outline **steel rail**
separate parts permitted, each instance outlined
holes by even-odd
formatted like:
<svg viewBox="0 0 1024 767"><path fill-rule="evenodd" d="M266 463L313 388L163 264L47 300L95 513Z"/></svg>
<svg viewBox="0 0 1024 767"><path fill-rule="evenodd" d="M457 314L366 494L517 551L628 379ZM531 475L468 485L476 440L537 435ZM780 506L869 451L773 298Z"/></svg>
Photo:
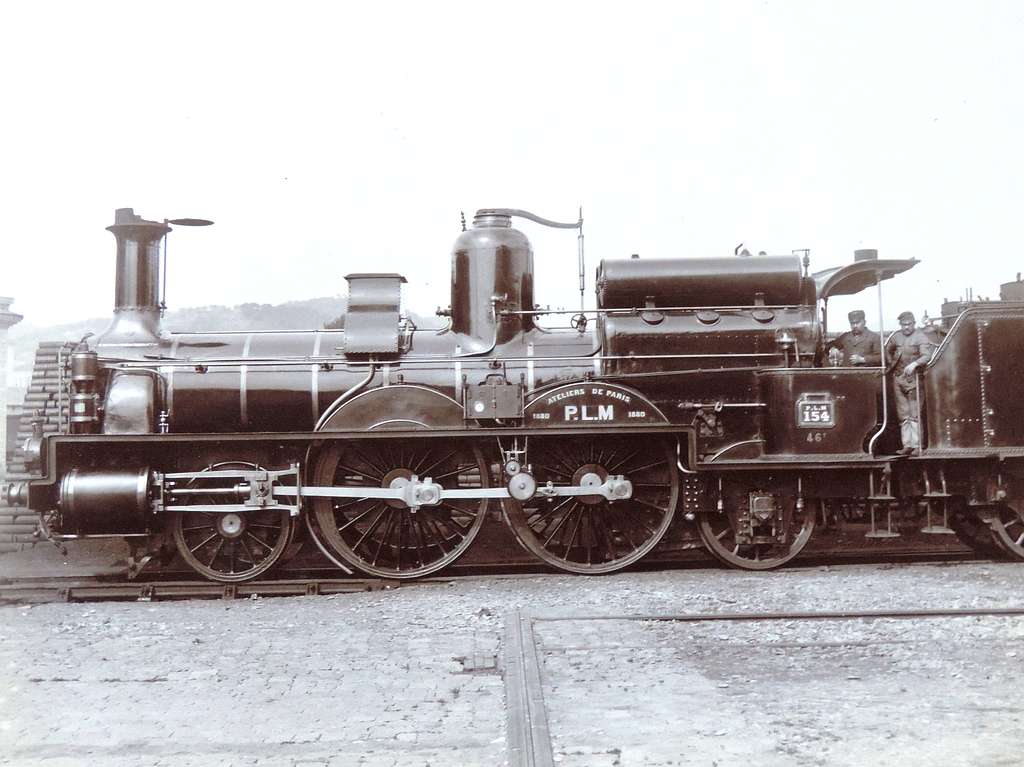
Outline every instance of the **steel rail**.
<svg viewBox="0 0 1024 767"><path fill-rule="evenodd" d="M224 583L205 581L176 581L110 582L88 577L69 577L44 579L22 579L0 585L0 605L63 602L132 601L167 601L197 599L227 599L280 596L308 596L388 590L404 586L444 585L450 581L442 579L423 579L409 582L383 579L314 579L251 581L236 583Z"/></svg>
<svg viewBox="0 0 1024 767"><path fill-rule="evenodd" d="M603 620L620 621L680 622L684 623L801 620L911 619L922 619L981 616L1024 616L1024 606L1017 607L909 609L860 610L771 612L743 612L662 614L554 615L535 614L531 616L531 620L548 622L571 621L599 621Z"/></svg>

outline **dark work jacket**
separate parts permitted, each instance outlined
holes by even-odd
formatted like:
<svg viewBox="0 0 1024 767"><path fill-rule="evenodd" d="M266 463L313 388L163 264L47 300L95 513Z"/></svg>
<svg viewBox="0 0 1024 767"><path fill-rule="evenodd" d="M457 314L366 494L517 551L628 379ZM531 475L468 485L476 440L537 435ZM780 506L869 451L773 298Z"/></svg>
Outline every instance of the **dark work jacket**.
<svg viewBox="0 0 1024 767"><path fill-rule="evenodd" d="M862 355L865 359L865 363L856 363L868 366L879 366L881 362L880 345L878 334L865 328L863 333L858 336L849 331L844 333L829 343L827 348L839 348L842 352L842 365L849 366L854 364L851 360L852 355L857 354Z"/></svg>
<svg viewBox="0 0 1024 767"><path fill-rule="evenodd" d="M928 362L934 352L936 347L924 332L919 328L915 328L914 332L907 336L901 331L894 332L887 342L886 348L887 358L894 374L900 375L909 364L915 361Z"/></svg>

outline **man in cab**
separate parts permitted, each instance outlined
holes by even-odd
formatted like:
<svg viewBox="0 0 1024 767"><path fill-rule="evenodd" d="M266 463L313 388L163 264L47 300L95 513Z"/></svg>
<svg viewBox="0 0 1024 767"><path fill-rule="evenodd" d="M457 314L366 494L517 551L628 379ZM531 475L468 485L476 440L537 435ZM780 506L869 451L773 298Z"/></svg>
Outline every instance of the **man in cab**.
<svg viewBox="0 0 1024 767"><path fill-rule="evenodd" d="M881 365L880 345L878 334L868 330L866 326L865 312L859 309L849 312L850 330L827 344L827 350L835 349L841 356L839 364L843 366L877 366Z"/></svg>

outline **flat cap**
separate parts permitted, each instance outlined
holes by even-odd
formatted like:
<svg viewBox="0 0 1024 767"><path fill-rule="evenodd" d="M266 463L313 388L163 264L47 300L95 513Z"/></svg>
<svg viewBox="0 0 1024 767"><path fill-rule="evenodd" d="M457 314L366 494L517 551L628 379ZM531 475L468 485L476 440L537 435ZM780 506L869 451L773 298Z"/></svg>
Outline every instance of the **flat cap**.
<svg viewBox="0 0 1024 767"><path fill-rule="evenodd" d="M916 321L915 315L910 311L903 311L898 317L898 322L911 321Z"/></svg>
<svg viewBox="0 0 1024 767"><path fill-rule="evenodd" d="M848 313L848 318L850 322L860 321L864 321L866 316L864 310L856 309L858 310L853 310Z"/></svg>

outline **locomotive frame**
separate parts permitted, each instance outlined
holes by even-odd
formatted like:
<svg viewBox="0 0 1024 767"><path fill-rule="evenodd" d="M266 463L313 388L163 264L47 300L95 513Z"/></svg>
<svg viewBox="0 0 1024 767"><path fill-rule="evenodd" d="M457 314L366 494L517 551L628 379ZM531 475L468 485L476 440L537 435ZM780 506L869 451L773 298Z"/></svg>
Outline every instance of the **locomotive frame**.
<svg viewBox="0 0 1024 767"><path fill-rule="evenodd" d="M452 563L470 547L494 502L524 548L552 568L587 574L614 572L647 556L673 524L689 525L711 553L727 565L754 570L779 567L801 553L831 502L854 507L871 521L870 537L896 537L892 513L930 533L957 534L977 549L1023 559L1024 414L1007 387L1024 346L1024 303L1011 300L968 308L949 324L933 360L918 375L924 450L909 458L896 456L885 368L823 367L823 342L828 298L877 286L881 319L881 283L918 263L862 250L853 264L810 275L806 256L602 260L597 277L598 310L575 312L570 329L548 329L535 323L546 312L533 305L533 250L511 217L578 231L582 277L582 222L560 224L514 209L481 209L452 252L452 301L447 328L422 331L400 313L400 274L352 274L344 331L166 333L161 326L160 244L172 228L122 209L115 216L118 267L113 322L100 337L78 343L67 357L61 389L67 409L62 433L35 437L27 447L40 475L9 493L39 512L45 532L55 538L125 535L151 555L173 549L202 577L233 583L259 577L286 560L303 532L336 567L388 578L420 578Z"/></svg>

